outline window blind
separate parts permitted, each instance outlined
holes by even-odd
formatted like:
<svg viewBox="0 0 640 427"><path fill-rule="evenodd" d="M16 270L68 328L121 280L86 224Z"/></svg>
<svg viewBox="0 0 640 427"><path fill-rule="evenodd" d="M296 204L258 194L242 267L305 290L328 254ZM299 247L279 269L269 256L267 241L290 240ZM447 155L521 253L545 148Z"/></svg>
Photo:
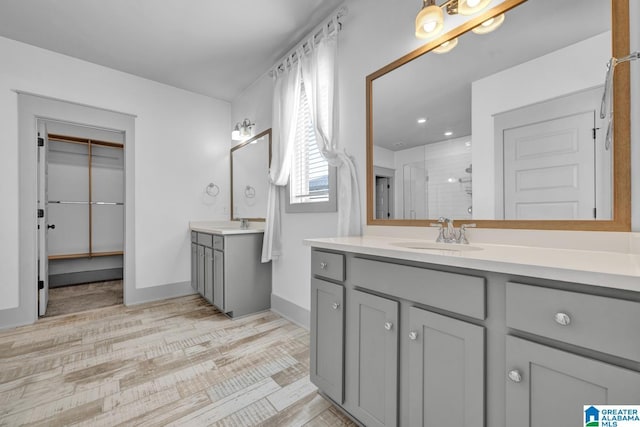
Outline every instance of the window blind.
<svg viewBox="0 0 640 427"><path fill-rule="evenodd" d="M312 119L310 106L302 83L299 107L297 118L296 133L292 168L290 178L290 203L302 203L325 202L329 201L329 176L328 163L322 156L318 148Z"/></svg>

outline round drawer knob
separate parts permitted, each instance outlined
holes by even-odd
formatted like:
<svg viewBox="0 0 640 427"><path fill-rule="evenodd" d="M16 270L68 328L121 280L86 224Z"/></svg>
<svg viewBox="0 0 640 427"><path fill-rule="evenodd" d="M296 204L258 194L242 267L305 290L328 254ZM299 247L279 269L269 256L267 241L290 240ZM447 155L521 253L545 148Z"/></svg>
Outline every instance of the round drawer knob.
<svg viewBox="0 0 640 427"><path fill-rule="evenodd" d="M565 313L559 312L555 314L554 318L555 322L559 324L559 325L566 326L570 324L571 323L571 319L569 315Z"/></svg>
<svg viewBox="0 0 640 427"><path fill-rule="evenodd" d="M328 263L324 262L322 262L320 263L320 267L322 270L326 270L328 266Z"/></svg>
<svg viewBox="0 0 640 427"><path fill-rule="evenodd" d="M418 333L414 331L411 331L409 334L409 339L412 340L416 340L418 336Z"/></svg>
<svg viewBox="0 0 640 427"><path fill-rule="evenodd" d="M384 327L387 330L391 330L393 326L393 324L394 323L386 321L388 322L385 322Z"/></svg>
<svg viewBox="0 0 640 427"><path fill-rule="evenodd" d="M335 311L336 310L340 307L340 304L336 302L335 301L332 305L332 307Z"/></svg>
<svg viewBox="0 0 640 427"><path fill-rule="evenodd" d="M508 372L508 376L510 380L516 383L520 383L522 381L522 377L519 371L517 370L512 370Z"/></svg>

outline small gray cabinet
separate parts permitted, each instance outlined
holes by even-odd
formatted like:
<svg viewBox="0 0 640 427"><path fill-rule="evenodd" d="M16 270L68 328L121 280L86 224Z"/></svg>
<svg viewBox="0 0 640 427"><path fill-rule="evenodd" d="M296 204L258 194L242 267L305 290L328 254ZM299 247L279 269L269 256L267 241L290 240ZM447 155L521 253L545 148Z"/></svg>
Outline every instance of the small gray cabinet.
<svg viewBox="0 0 640 427"><path fill-rule="evenodd" d="M262 233L253 233L218 235L199 232L192 232L191 284L196 291L221 311L230 317L237 317L268 309L270 308L271 288L271 263L261 263Z"/></svg>
<svg viewBox="0 0 640 427"><path fill-rule="evenodd" d="M638 404L640 395L640 373L596 360L580 356L515 337L508 336L506 340L506 425L510 427L561 426L584 425L583 413L583 405L612 404L618 405Z"/></svg>
<svg viewBox="0 0 640 427"><path fill-rule="evenodd" d="M344 287L340 285L315 278L311 278L311 329L310 358L311 362L310 371L310 379L316 385L328 396L341 405L344 401Z"/></svg>
<svg viewBox="0 0 640 427"><path fill-rule="evenodd" d="M406 337L410 341L409 350L409 418L411 426L457 426L462 427L481 426L484 422L485 363L484 358L485 353L484 342L485 331L482 327L414 307L409 307L409 330Z"/></svg>
<svg viewBox="0 0 640 427"><path fill-rule="evenodd" d="M349 323L355 327L355 334L348 344L353 348L352 354L353 360L349 367L355 368L348 370L350 388L347 398L349 410L354 416L368 426L388 427L398 425L398 328L399 302L355 290L348 294L348 303L347 314Z"/></svg>

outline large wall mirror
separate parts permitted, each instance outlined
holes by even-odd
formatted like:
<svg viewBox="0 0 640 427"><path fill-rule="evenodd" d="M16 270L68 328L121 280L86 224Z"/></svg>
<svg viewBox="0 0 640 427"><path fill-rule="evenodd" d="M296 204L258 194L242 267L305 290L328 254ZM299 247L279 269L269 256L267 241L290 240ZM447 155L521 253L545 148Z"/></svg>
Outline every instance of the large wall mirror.
<svg viewBox="0 0 640 427"><path fill-rule="evenodd" d="M254 221L264 221L267 209L268 184L268 176L271 159L271 128L233 147L230 152L231 186L231 220L244 218Z"/></svg>
<svg viewBox="0 0 640 427"><path fill-rule="evenodd" d="M600 118L600 107L608 61L611 56L621 57L629 54L629 0L507 0L381 69L367 77L367 216L369 225L427 225L441 216L476 223L479 227L630 231L630 109L628 64L616 67L613 94L614 128L611 146L604 143L608 120ZM506 18L499 28L487 34L476 34L473 29L488 19L504 14ZM458 44L445 54L434 52L447 41Z"/></svg>

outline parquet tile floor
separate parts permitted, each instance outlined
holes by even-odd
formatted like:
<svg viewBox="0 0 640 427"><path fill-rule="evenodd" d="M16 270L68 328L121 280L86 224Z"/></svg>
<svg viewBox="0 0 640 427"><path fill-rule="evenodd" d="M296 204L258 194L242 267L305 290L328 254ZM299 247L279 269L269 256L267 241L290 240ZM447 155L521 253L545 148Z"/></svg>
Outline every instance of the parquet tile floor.
<svg viewBox="0 0 640 427"><path fill-rule="evenodd" d="M128 307L121 305L61 316L40 319L37 324L0 331L0 426L32 425L37 426L114 426L118 425L149 426L169 425L176 426L218 425L223 426L348 426L355 425L321 396L309 381L309 333L270 311L234 320L229 320L197 295Z"/></svg>

